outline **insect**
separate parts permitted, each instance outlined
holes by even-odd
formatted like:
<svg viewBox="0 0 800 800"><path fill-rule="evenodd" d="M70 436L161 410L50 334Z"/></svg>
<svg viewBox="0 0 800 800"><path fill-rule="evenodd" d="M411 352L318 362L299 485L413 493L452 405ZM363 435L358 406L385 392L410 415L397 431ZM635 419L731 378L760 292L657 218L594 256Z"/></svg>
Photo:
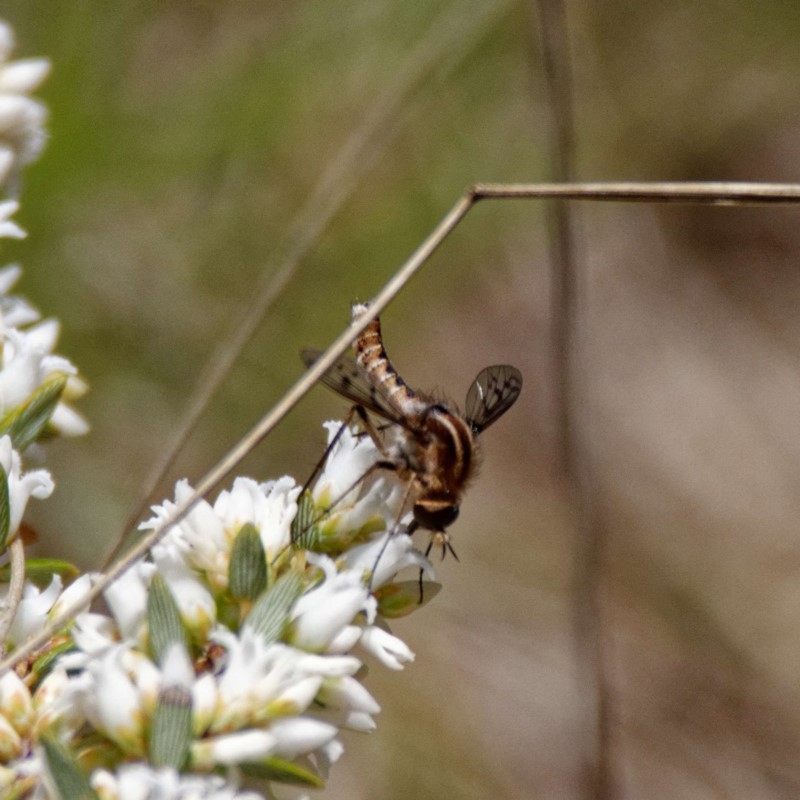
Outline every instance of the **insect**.
<svg viewBox="0 0 800 800"><path fill-rule="evenodd" d="M344 355L321 377L323 383L355 404L367 430L385 457L380 466L393 470L401 481L407 482L413 501L413 520L407 533L424 528L432 533L426 556L435 542L441 546L443 557L448 550L457 558L446 532L458 515L463 492L475 473L478 457L477 436L502 416L516 401L521 391L522 375L514 366L495 365L482 369L468 390L464 414L450 404L411 389L393 367L384 349L379 319L375 318L354 342L355 359ZM369 423L366 410L391 423L380 431ZM321 351L308 349L301 354L308 367L319 357ZM359 304L352 307L353 320L359 319L369 306Z"/></svg>

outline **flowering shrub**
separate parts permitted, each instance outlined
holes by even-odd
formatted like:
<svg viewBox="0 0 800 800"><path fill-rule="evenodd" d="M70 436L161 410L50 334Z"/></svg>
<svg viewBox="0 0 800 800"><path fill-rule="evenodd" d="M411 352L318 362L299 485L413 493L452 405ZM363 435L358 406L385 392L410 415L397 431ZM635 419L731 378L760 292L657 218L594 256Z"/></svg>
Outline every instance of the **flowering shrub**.
<svg viewBox="0 0 800 800"><path fill-rule="evenodd" d="M360 480L380 458L370 438L328 422L330 450L315 482L305 490L289 477L265 483L241 476L212 503L201 499L178 524L171 524L175 510L194 494L187 480L178 482L173 500L154 507L142 530L169 528L146 559L135 564L104 593L109 613L84 611L34 654L0 677L0 794L9 798L256 798L261 795L241 788L256 779L267 782L270 795L280 787L320 787L341 753L340 730L372 731L379 706L361 682L367 658L396 670L414 658L407 646L389 632L386 620L414 611L438 587L421 579L432 574L429 563L399 526L403 493L390 475ZM5 563L0 644L8 654L87 593L98 576L85 574L65 586L75 572L64 562L24 560L21 521L29 498L47 498L54 488L46 470L23 471L23 455L52 435L78 435L88 430L85 420L68 404L86 389L70 361L53 354L59 327L11 291L21 272L17 266L0 270L0 548ZM0 182L7 196L18 190L21 167L40 153L44 142L45 108L29 96L48 73L44 60L9 62L14 40L10 29L0 23ZM12 219L17 202L0 201L0 238L25 236ZM421 580L397 580L408 567Z"/></svg>

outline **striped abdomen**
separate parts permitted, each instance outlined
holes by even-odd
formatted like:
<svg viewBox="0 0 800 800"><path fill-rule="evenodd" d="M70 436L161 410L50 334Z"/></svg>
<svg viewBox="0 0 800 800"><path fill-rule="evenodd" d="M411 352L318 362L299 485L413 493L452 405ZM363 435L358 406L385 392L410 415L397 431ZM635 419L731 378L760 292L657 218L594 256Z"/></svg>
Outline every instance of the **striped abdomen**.
<svg viewBox="0 0 800 800"><path fill-rule="evenodd" d="M425 412L430 406L429 402L421 398L404 382L390 362L383 345L379 319L374 319L358 337L354 344L357 363L369 377L376 390L389 406L394 410L398 417L415 419ZM367 305L353 305L352 314L354 320L367 309Z"/></svg>

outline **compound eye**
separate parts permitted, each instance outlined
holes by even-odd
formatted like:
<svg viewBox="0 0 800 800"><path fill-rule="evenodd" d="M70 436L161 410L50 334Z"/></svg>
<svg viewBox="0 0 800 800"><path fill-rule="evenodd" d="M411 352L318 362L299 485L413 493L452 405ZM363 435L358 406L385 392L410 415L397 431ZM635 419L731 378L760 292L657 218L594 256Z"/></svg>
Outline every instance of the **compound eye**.
<svg viewBox="0 0 800 800"><path fill-rule="evenodd" d="M442 532L454 522L458 516L459 512L459 506L455 504L432 501L422 501L416 503L413 508L414 518L421 528L432 531Z"/></svg>

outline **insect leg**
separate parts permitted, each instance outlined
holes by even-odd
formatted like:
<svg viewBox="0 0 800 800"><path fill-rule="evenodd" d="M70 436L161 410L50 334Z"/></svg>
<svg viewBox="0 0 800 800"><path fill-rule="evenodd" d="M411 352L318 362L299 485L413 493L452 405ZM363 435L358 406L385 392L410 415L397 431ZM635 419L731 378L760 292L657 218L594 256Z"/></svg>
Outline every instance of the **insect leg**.
<svg viewBox="0 0 800 800"><path fill-rule="evenodd" d="M435 542L440 543L442 550L442 560L448 551L450 552L457 562L460 561L452 545L448 535L444 532L432 532L424 554L428 557ZM423 580L424 570L420 569L419 578L419 603L423 603ZM420 527L414 521L409 528L409 534L412 533Z"/></svg>
<svg viewBox="0 0 800 800"><path fill-rule="evenodd" d="M321 473L330 455L351 423L354 416L358 417L366 434L370 437L382 455L386 454L385 444L378 430L362 406L356 405L351 408L309 477L303 485L298 502L298 511L292 523L290 533L292 545L303 545L303 535L321 520L359 485L365 481L372 473L379 469L395 471L396 467L395 463L387 459L383 459L374 463L323 510L317 513L309 499L311 488Z"/></svg>
<svg viewBox="0 0 800 800"><path fill-rule="evenodd" d="M392 537L397 534L406 504L407 504L413 488L413 480L409 480L398 511L395 521L377 555L371 571L369 586L371 591L372 585L372 580L382 557ZM393 470L397 468L392 462L388 462L387 469L390 465ZM410 532L415 523L413 521L409 527Z"/></svg>

